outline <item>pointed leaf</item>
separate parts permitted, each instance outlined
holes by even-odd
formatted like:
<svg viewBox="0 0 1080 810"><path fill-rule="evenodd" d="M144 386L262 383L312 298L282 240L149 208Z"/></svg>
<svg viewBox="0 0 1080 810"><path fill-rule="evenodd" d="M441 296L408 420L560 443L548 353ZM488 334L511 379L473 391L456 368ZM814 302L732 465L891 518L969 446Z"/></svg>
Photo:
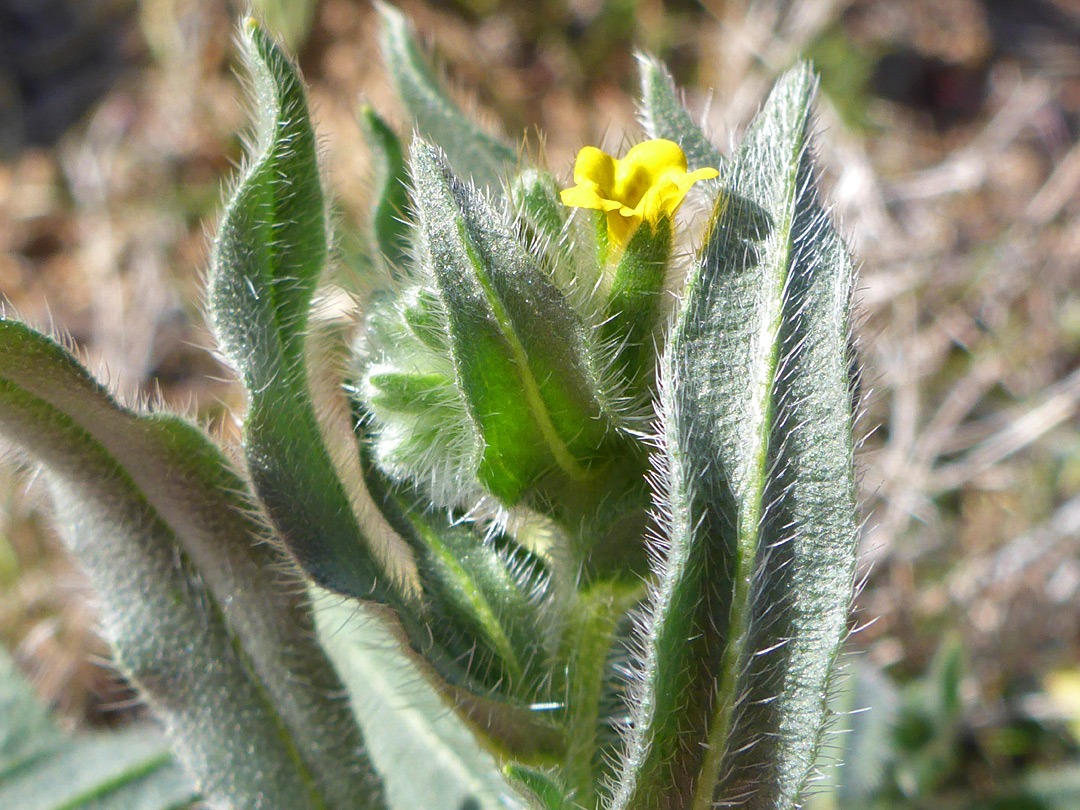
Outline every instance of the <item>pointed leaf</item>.
<svg viewBox="0 0 1080 810"><path fill-rule="evenodd" d="M360 107L359 116L362 130L372 155L375 173L374 203L371 216L371 225L377 247L391 278L399 278L404 274L409 254L409 242L407 170L400 141L388 124L380 117L370 105L365 104Z"/></svg>
<svg viewBox="0 0 1080 810"><path fill-rule="evenodd" d="M387 3L377 2L381 19L380 40L384 60L395 84L398 94L415 123L420 137L441 145L457 173L477 184L492 190L500 189L519 162L515 152L483 131L479 125L465 115L445 93L433 76L416 42L407 20L402 12Z"/></svg>
<svg viewBox="0 0 1080 810"><path fill-rule="evenodd" d="M457 180L436 150L419 140L413 147L413 175L418 212L435 283L446 306L458 380L484 441L477 477L497 496L512 505L548 474L563 482L563 488L579 492L597 486L595 471L588 469L612 431L610 420L602 408L586 362L582 328L566 300L525 251L481 194Z"/></svg>
<svg viewBox="0 0 1080 810"><path fill-rule="evenodd" d="M847 336L852 267L843 244L820 209L814 188L808 145L813 75L802 65L783 76L748 132L732 167L663 361L660 512L667 514L665 547L659 549L661 577L647 620L642 678L615 807L711 808L717 802L788 810L797 806L818 753L833 662L844 634L852 591L856 530ZM671 781L670 792L655 786Z"/></svg>
<svg viewBox="0 0 1080 810"><path fill-rule="evenodd" d="M289 807L381 807L379 786L348 708L331 697L341 686L320 648L313 642L310 611L294 587L281 581L285 559L267 542L243 483L216 448L193 426L173 416L140 416L117 405L94 379L60 346L16 321L0 320L0 435L44 467L63 534L101 599L104 627L120 664L164 720L180 756L206 795L224 807L243 806L244 797L260 791Z"/></svg>
<svg viewBox="0 0 1080 810"><path fill-rule="evenodd" d="M413 486L394 483L376 466L371 433L372 420L359 402L354 408L360 441L361 485L370 510L379 513L385 531L415 555L420 591L394 616L399 658L408 658L435 691L446 698L456 712L502 751L525 757L561 752L563 737L547 715L530 710L547 658L546 650L557 618L548 595L548 572L536 556L505 536L483 537L470 522L451 523L445 512L432 509Z"/></svg>
<svg viewBox="0 0 1080 810"><path fill-rule="evenodd" d="M545 615L544 597L549 583L541 562L528 552L505 539L485 538L465 524L451 525L441 514L425 514L414 507L408 517L409 527L403 531L417 552L418 566L428 602L424 613L429 632L450 651L457 647L457 659L468 662L466 675L499 695L535 698L545 676L546 651L555 615Z"/></svg>
<svg viewBox="0 0 1080 810"><path fill-rule="evenodd" d="M387 602L399 598L383 562L361 530L323 438L310 395L304 353L308 313L316 284L326 262L328 239L325 206L316 158L317 148L300 76L283 52L253 23L245 28L245 51L255 87L257 138L250 161L225 212L212 253L207 295L212 325L222 349L239 371L251 400L244 426L245 453L253 484L274 525L298 563L320 583L340 593Z"/></svg>
<svg viewBox="0 0 1080 810"><path fill-rule="evenodd" d="M431 509L412 487L392 482L376 468L370 449L363 448L364 482L389 523L415 554L424 602L416 618L406 617L403 623L413 638L414 646L451 685L521 704L538 700L538 690L547 683L546 667L560 619L551 602L550 576L543 561L506 535L481 528L465 519L453 523L444 512ZM370 420L360 419L365 428Z"/></svg>
<svg viewBox="0 0 1080 810"><path fill-rule="evenodd" d="M707 138L680 101L674 82L663 64L650 55L638 54L638 64L642 91L640 113L645 131L650 138L670 140L678 144L686 155L688 171L694 171L703 168L722 168L726 161L720 152Z"/></svg>

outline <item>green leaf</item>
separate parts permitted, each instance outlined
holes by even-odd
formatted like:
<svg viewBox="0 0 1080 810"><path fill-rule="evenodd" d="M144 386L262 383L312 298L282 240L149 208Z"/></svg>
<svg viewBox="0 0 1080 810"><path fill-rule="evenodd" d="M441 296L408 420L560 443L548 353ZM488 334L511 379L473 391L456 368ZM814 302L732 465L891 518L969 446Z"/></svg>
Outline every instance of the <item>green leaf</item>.
<svg viewBox="0 0 1080 810"><path fill-rule="evenodd" d="M51 723L46 708L37 701L31 688L22 678L6 651L0 648L0 720L0 778L25 764L46 755L60 744L62 738L59 732Z"/></svg>
<svg viewBox="0 0 1080 810"><path fill-rule="evenodd" d="M409 205L407 181L407 170L400 141L388 124L367 104L362 104L359 113L361 127L372 155L375 173L375 189L371 220L372 229L379 252L391 278L401 278L409 258Z"/></svg>
<svg viewBox="0 0 1080 810"><path fill-rule="evenodd" d="M514 504L545 478L553 478L562 494L590 492L598 486L597 471L589 468L599 459L613 429L585 357L584 330L564 297L530 257L482 195L456 178L435 149L420 140L413 147L413 176L421 230L428 253L428 266L446 308L458 382L483 441L477 476L491 492L508 504Z"/></svg>
<svg viewBox="0 0 1080 810"><path fill-rule="evenodd" d="M747 133L731 168L662 362L659 512L665 517L666 538L658 553L660 577L645 626L642 672L615 807L703 809L740 800L752 808L796 808L818 753L833 663L843 637L851 598L857 533L848 348L848 312L853 270L845 249L817 202L809 153L809 115L815 81L808 67L798 66L781 79Z"/></svg>
<svg viewBox="0 0 1080 810"><path fill-rule="evenodd" d="M389 806L395 810L467 810L504 810L517 806L491 755L479 747L470 729L448 707L446 698L431 690L411 660L402 654L394 633L374 609L344 604L330 594L316 594L316 615L320 637L343 678L358 713L374 761L385 776Z"/></svg>
<svg viewBox="0 0 1080 810"><path fill-rule="evenodd" d="M556 620L554 615L545 616L543 603L548 579L539 560L507 540L485 539L465 524L451 525L437 514L416 514L411 515L417 546L422 546L419 566L426 593L433 603L427 611L426 620L437 636L458 635L459 656L468 661L470 677L488 684L488 688L507 695L535 696L543 680L545 659L552 628L544 622ZM493 661L485 661L485 647Z"/></svg>
<svg viewBox="0 0 1080 810"><path fill-rule="evenodd" d="M0 320L0 435L43 467L64 539L82 565L101 602L103 627L119 663L163 720L178 754L208 798L222 807L243 807L251 795L264 794L281 806L321 808L383 807L378 781L363 752L363 741L346 705L332 698L341 685L313 636L309 609L295 587L281 581L287 562L267 541L243 482L213 444L193 426L176 417L137 414L122 408L62 347L18 322Z"/></svg>
<svg viewBox="0 0 1080 810"><path fill-rule="evenodd" d="M509 763L503 766L503 773L518 789L529 797L531 805L536 810L574 810L580 806L567 796L567 792L554 775L544 771L526 767L517 763Z"/></svg>
<svg viewBox="0 0 1080 810"><path fill-rule="evenodd" d="M0 806L28 810L167 810L190 806L197 797L190 778L173 761L165 741L158 733L146 729L136 728L111 734L99 734L89 738L69 741L46 757L14 773L0 776Z"/></svg>
<svg viewBox="0 0 1080 810"><path fill-rule="evenodd" d="M417 648L450 683L480 692L534 701L545 679L545 667L559 619L549 600L549 576L543 561L508 537L488 530L486 538L476 525L466 521L451 522L444 513L432 509L408 486L391 484L365 455L365 479L383 514L414 552L423 593L423 605L415 628L407 624Z"/></svg>
<svg viewBox="0 0 1080 810"><path fill-rule="evenodd" d="M327 258L328 228L317 160L317 147L300 76L283 52L251 22L245 27L245 53L254 84L257 136L249 163L227 207L212 252L207 295L212 326L224 353L239 370L251 401L244 426L244 450L253 485L279 535L302 568L323 585L344 594L386 602L397 601L401 577L388 575L389 566L362 531L325 442L312 400L305 360L305 341L312 296Z"/></svg>
<svg viewBox="0 0 1080 810"><path fill-rule="evenodd" d="M71 736L61 734L6 652L0 647L0 806L22 810L169 810L188 806L198 798L191 779L174 763L165 740L155 729L136 725L116 732Z"/></svg>
<svg viewBox="0 0 1080 810"><path fill-rule="evenodd" d="M384 60L396 87L399 96L415 123L419 136L441 146L458 174L489 190L500 189L518 166L518 158L513 150L485 133L474 121L467 117L445 93L433 76L415 40L407 20L399 10L387 3L376 2L381 17L380 40Z"/></svg>
<svg viewBox="0 0 1080 810"><path fill-rule="evenodd" d="M371 419L359 401L353 407L360 438L362 483L371 508L381 516L386 531L413 553L417 566L417 585L420 590L395 617L403 655L410 656L432 688L449 700L455 710L495 747L522 757L557 754L563 749L562 735L546 713L531 711L537 690L548 687L543 674L559 620L550 591L548 570L539 557L501 532L482 531L472 521L451 522L448 512L433 508L414 486L393 481L375 464Z"/></svg>
<svg viewBox="0 0 1080 810"><path fill-rule="evenodd" d="M679 99L674 82L663 64L650 55L638 53L638 62L641 90L640 114L644 128L650 138L671 140L681 147L687 158L688 170L693 171L703 168L724 168L726 160L694 121Z"/></svg>

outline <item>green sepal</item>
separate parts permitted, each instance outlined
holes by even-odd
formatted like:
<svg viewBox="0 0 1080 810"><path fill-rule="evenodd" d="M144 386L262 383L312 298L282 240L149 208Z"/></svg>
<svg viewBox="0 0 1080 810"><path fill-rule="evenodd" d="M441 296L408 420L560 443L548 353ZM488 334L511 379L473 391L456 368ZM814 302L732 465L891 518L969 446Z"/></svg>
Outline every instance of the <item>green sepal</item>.
<svg viewBox="0 0 1080 810"><path fill-rule="evenodd" d="M352 375L357 381L352 393L355 405L372 423L363 429L380 469L394 481L409 481L424 491L434 507L471 507L483 493L474 476L478 442L476 430L457 384L444 309L437 292L417 284L392 297L382 297L371 302L364 327L354 348Z"/></svg>
<svg viewBox="0 0 1080 810"><path fill-rule="evenodd" d="M790 810L799 805L820 745L833 663L844 635L852 591L857 530L848 347L848 312L853 270L843 244L818 205L809 154L810 106L815 83L810 69L800 65L781 78L747 134L724 179L725 193L718 204L661 363L658 514L664 517L665 543L643 633L644 656L614 808L707 808L746 800L751 806Z"/></svg>
<svg viewBox="0 0 1080 810"><path fill-rule="evenodd" d="M84 569L101 605L103 627L119 665L162 719L178 755L210 803L225 808L246 807L251 795L264 795L276 805L303 808L384 808L378 778L364 755L363 742L348 707L332 697L341 685L313 636L312 617L303 595L280 579L288 561L269 539L245 484L216 447L196 427L173 415L141 415L120 407L63 347L14 320L0 323L0 434L44 469L63 538Z"/></svg>
<svg viewBox="0 0 1080 810"><path fill-rule="evenodd" d="M244 30L244 50L254 87L257 135L249 162L227 206L212 251L207 296L211 324L223 352L238 369L251 399L244 425L244 450L253 485L279 535L301 567L325 587L352 596L393 603L397 597L394 584L360 528L324 440L309 391L304 352L309 308L328 254L328 224L317 162L317 140L311 124L301 77L284 52L250 20Z"/></svg>
<svg viewBox="0 0 1080 810"><path fill-rule="evenodd" d="M520 229L525 241L544 269L583 318L587 319L597 313L591 295L596 269L595 262L590 261L588 271L584 273L579 258L591 252L579 243L577 223L572 223L568 215L570 209L561 202L558 186L550 173L541 169L528 168L517 175L510 187L510 196Z"/></svg>
<svg viewBox="0 0 1080 810"><path fill-rule="evenodd" d="M546 255L555 256L566 249L563 243L567 208L560 201L558 188L553 177L546 171L530 168L518 174L510 184L510 198L517 213L525 226L530 241L540 247Z"/></svg>
<svg viewBox="0 0 1080 810"><path fill-rule="evenodd" d="M410 26L403 13L388 3L376 2L381 20L379 38L384 60L395 85L399 97L412 118L421 137L439 144L446 152L448 159L458 174L489 190L500 190L519 164L514 151L482 130L478 124L464 114L446 94L434 77L416 42Z"/></svg>
<svg viewBox="0 0 1080 810"><path fill-rule="evenodd" d="M371 214L371 230L381 258L388 271L388 276L394 279L403 277L409 258L409 206L407 172L402 146L395 132L369 104L362 104L357 114L373 160L375 186Z"/></svg>
<svg viewBox="0 0 1080 810"><path fill-rule="evenodd" d="M589 490L598 484L592 464L603 457L603 448L612 431L611 421L599 402L597 384L586 361L583 328L562 293L540 269L480 193L455 178L436 149L418 140L412 150L414 191L430 271L445 307L458 382L483 441L476 475L487 489L507 504L515 504L543 483L559 492Z"/></svg>
<svg viewBox="0 0 1080 810"><path fill-rule="evenodd" d="M727 160L709 140L693 119L680 100L673 80L663 64L650 55L638 53L638 65L641 88L640 114L644 128L650 138L670 140L678 144L686 155L688 172L704 168L717 168L723 172Z"/></svg>
<svg viewBox="0 0 1080 810"><path fill-rule="evenodd" d="M436 353L449 356L451 351L449 337L447 333L445 312L437 293L424 287L419 287L404 295L402 311L404 320L412 334L429 349Z"/></svg>
<svg viewBox="0 0 1080 810"><path fill-rule="evenodd" d="M651 377L654 371L662 302L672 250L672 223L670 218L662 216L655 226L644 222L631 237L621 254L611 276L610 286L604 306L605 318L601 328L602 339L616 347L615 366L635 392L651 399Z"/></svg>

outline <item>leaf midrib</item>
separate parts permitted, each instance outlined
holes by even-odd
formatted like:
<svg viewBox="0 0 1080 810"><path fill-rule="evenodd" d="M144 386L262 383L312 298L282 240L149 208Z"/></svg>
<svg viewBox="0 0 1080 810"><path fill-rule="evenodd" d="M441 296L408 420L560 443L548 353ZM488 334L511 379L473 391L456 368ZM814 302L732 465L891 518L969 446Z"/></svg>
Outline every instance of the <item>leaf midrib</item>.
<svg viewBox="0 0 1080 810"><path fill-rule="evenodd" d="M776 256L773 290L767 301L776 302L774 311L759 333L771 339L761 341L768 349L760 359L764 372L758 382L759 397L751 399L751 403L761 402L755 437L756 452L751 459L751 474L739 496L741 502L736 550L737 560L727 646L722 657L720 680L709 730L705 755L690 810L710 810L727 750L736 704L737 683L745 661L751 611L750 592L760 538L762 512L769 460L769 448L775 412L773 392L780 355L779 334L783 316L784 292L789 274L793 244L791 237L798 186L799 157L804 148L806 129L804 123L800 135L794 141L787 179L784 226L776 239L781 255Z"/></svg>
<svg viewBox="0 0 1080 810"><path fill-rule="evenodd" d="M448 569L453 572L468 600L488 639L493 645L514 678L522 678L524 669L494 610L484 594L467 571L432 529L430 525L420 517L413 515L413 522L422 536L426 545ZM399 503L401 509L407 512L407 505Z"/></svg>
<svg viewBox="0 0 1080 810"><path fill-rule="evenodd" d="M523 389L524 399L544 442L557 466L569 477L578 481L587 481L590 477L589 472L577 462L558 433L545 404L537 381L529 364L528 356L513 327L512 319L495 290L463 220L459 214L456 218L460 239L479 284L500 332L511 352L516 370Z"/></svg>

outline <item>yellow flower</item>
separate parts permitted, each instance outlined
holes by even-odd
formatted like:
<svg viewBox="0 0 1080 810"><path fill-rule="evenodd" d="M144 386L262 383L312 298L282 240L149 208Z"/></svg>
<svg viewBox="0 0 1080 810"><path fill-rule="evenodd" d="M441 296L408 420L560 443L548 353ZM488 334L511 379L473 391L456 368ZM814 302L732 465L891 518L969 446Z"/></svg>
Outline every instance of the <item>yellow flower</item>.
<svg viewBox="0 0 1080 810"><path fill-rule="evenodd" d="M662 217L671 217L679 207L693 184L698 181L719 176L715 168L703 168L688 174L686 157L680 147L670 140L657 139L641 143L631 148L623 159L616 159L595 147L587 146L581 149L577 157L574 173L575 186L561 191L561 201L568 206L606 211L609 237L615 244L624 245L644 220L655 226Z"/></svg>

